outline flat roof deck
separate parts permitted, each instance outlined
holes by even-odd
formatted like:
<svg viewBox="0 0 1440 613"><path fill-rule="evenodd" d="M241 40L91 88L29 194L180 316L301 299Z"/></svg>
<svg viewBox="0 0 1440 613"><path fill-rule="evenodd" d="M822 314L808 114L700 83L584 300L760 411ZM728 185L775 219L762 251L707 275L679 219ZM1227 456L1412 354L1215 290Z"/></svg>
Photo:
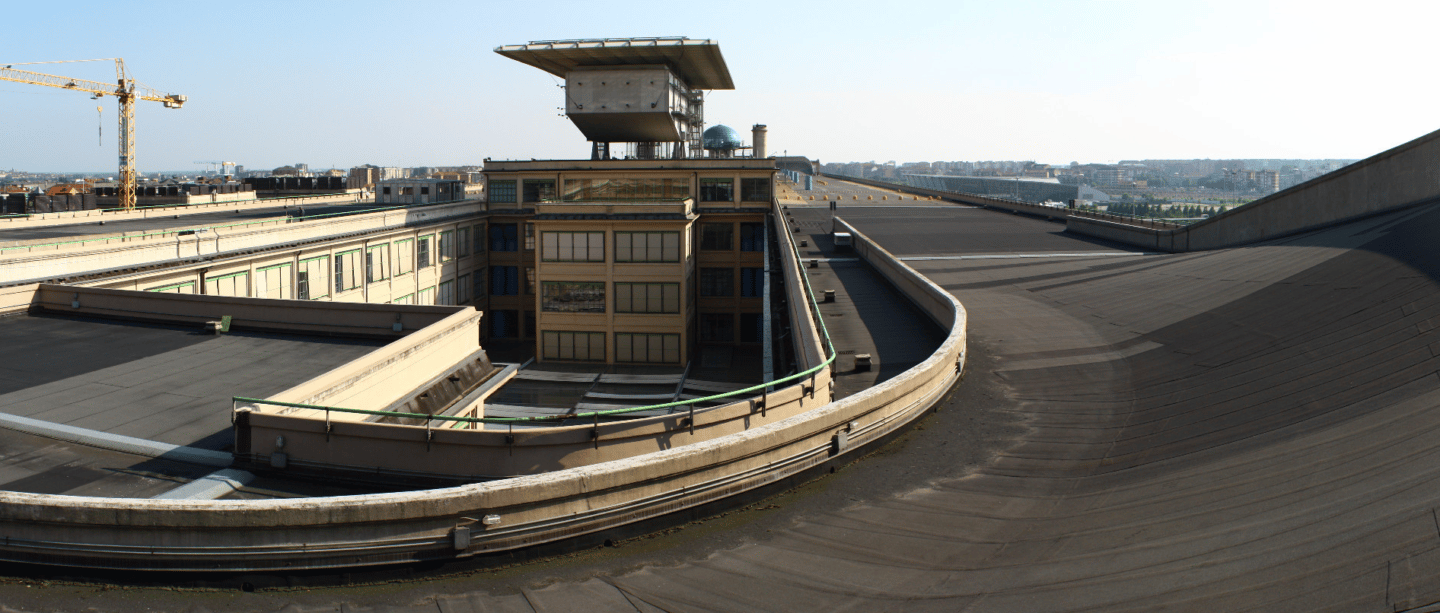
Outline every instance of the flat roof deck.
<svg viewBox="0 0 1440 613"><path fill-rule="evenodd" d="M62 225L51 225L33 228L17 227L0 228L0 244L12 242L52 239L63 240L141 232L155 232L172 229L202 228L288 216L296 207L276 206L263 208L252 208L220 212L166 215L141 219L121 220L105 220L102 226L98 221L88 221ZM310 205L303 208L305 216L328 214L354 214L373 209L392 207L396 205L342 203L330 205Z"/></svg>
<svg viewBox="0 0 1440 613"><path fill-rule="evenodd" d="M22 315L0 318L0 347L6 347L6 358L0 365L0 412L153 441L225 451L231 446L230 406L232 396L267 397L357 358L384 343L377 341L237 332L218 337L190 328L93 319Z"/></svg>

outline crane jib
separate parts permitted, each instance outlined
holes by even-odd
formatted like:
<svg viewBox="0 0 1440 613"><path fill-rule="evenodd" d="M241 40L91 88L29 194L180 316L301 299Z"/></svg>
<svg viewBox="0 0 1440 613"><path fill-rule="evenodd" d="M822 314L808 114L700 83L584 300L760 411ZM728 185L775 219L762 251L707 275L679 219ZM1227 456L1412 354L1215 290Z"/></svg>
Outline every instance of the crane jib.
<svg viewBox="0 0 1440 613"><path fill-rule="evenodd" d="M90 93L97 97L112 95L117 97L121 106L119 143L120 189L120 208L133 209L136 203L136 173L134 159L134 103L136 99L160 102L167 108L182 108L188 98L182 95L164 93L137 85L128 75L122 58L108 58L116 61L117 83L113 84L35 72L13 68L14 64L0 65L0 80L67 89Z"/></svg>

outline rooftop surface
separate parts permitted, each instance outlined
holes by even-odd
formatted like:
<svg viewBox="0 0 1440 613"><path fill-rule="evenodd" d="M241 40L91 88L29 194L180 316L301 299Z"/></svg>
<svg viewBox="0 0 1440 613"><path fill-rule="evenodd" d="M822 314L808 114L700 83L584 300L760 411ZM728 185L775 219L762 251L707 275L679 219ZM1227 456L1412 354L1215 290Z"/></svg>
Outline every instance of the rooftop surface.
<svg viewBox="0 0 1440 613"><path fill-rule="evenodd" d="M164 230L213 227L299 214L299 207L276 206L272 207L240 209L223 212L169 215L130 220L106 221L102 224L93 221L63 225L52 225L32 228L16 227L7 227L0 231L0 244L11 242L52 239L62 240L142 232L156 232ZM388 205L346 203L303 206L303 216L353 214L385 207Z"/></svg>
<svg viewBox="0 0 1440 613"><path fill-rule="evenodd" d="M1440 206L1431 205L1243 248L1175 255L936 260L911 263L966 304L970 336L966 379L937 411L899 441L828 478L727 516L510 574L444 579L400 590L268 594L269 608L349 605L444 611L598 609L626 610L821 611L841 609L1006 611L1295 610L1377 611L1414 610L1440 598L1434 493L1440 486L1433 433L1440 431L1440 332L1440 261L1428 247L1440 227ZM914 219L913 230L938 231L941 220L962 237L971 218ZM903 233L891 233L884 246L898 253L909 252ZM851 218L865 232L884 233L884 225Z"/></svg>
<svg viewBox="0 0 1440 613"><path fill-rule="evenodd" d="M0 365L0 412L153 441L227 451L231 442L230 410L232 396L265 397L301 383L373 350L380 342L238 332L218 337L199 333L197 329L100 320L23 315L0 318L0 347L6 347L6 358Z"/></svg>

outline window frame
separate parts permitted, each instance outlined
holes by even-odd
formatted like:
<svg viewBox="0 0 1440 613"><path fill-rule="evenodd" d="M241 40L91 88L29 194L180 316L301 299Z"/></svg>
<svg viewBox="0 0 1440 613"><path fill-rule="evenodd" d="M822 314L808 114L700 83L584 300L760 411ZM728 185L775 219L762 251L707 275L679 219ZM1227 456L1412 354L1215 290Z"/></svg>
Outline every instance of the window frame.
<svg viewBox="0 0 1440 613"><path fill-rule="evenodd" d="M677 263L681 261L683 253L683 243L680 231L615 231L614 250L615 263ZM645 259L634 259L635 246L634 241L637 235L645 236ZM660 235L659 259L647 259L651 256L652 247L650 242L653 235ZM665 253L667 248L665 244L666 238L674 238L674 259L665 259ZM622 257L622 235L626 236L624 241L629 242L629 255Z"/></svg>
<svg viewBox="0 0 1440 613"><path fill-rule="evenodd" d="M562 262L605 263L605 231L542 231L540 235L540 262ZM575 253L574 239L575 235L586 235L585 244L585 259L580 259L573 257ZM568 259L561 257L565 250L564 246L567 236L570 242L570 252L572 257ZM590 246L597 235L599 239L599 249ZM551 252L551 257L546 257L547 251ZM554 247L551 248L552 238Z"/></svg>
<svg viewBox="0 0 1440 613"><path fill-rule="evenodd" d="M549 313L599 314L606 314L608 307L605 282L581 281L544 281L540 284L540 310ZM586 291L598 291L598 298L592 297L585 299L580 295Z"/></svg>
<svg viewBox="0 0 1440 613"><path fill-rule="evenodd" d="M652 314L671 315L680 314L683 307L681 284L676 282L614 282L615 314ZM643 309L636 309L636 287L645 287ZM659 300L658 308L652 308L652 302ZM666 310L670 305L673 298L673 310ZM666 294L673 289L673 297ZM622 309L622 304L628 305Z"/></svg>

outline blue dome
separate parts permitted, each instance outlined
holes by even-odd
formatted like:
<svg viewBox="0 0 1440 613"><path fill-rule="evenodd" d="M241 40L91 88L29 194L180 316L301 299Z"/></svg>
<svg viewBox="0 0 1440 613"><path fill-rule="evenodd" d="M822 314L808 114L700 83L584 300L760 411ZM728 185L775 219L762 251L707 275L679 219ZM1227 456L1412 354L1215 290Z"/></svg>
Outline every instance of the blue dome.
<svg viewBox="0 0 1440 613"><path fill-rule="evenodd" d="M716 125L703 132L702 136L703 148L707 150L731 150L738 149L744 146L740 136L734 129L724 125Z"/></svg>

